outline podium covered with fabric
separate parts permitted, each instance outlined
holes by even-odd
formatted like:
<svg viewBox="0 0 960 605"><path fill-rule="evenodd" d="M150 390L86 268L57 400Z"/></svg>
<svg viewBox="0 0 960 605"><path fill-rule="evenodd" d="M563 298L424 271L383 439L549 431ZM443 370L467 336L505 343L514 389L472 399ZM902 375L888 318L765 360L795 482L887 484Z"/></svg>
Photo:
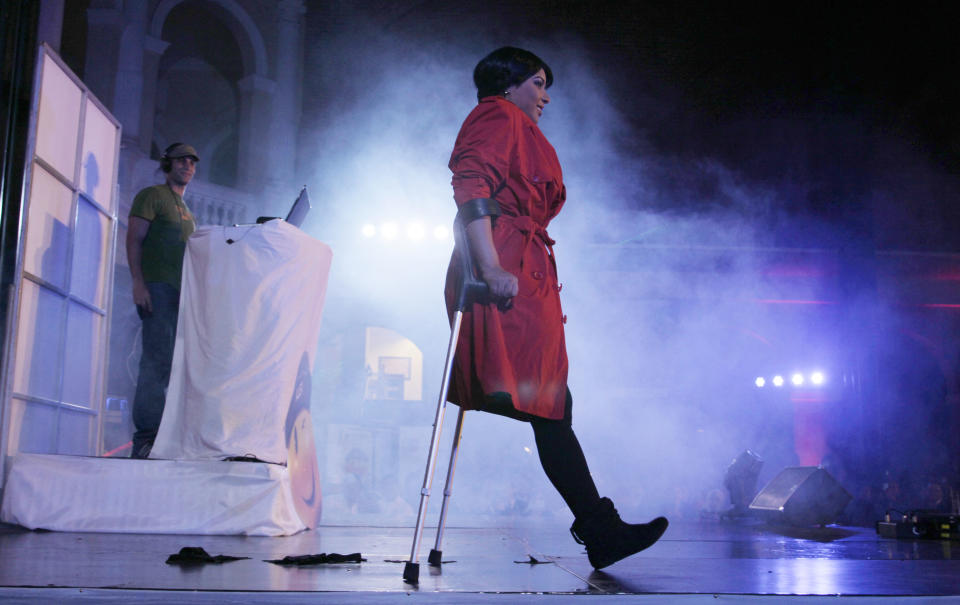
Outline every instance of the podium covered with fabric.
<svg viewBox="0 0 960 605"><path fill-rule="evenodd" d="M332 255L329 247L282 220L274 220L260 225L199 228L189 240L185 257L179 321L170 382L162 422L149 460L92 458L21 453L8 458L8 476L0 520L29 527L65 531L287 535L318 525L322 500L310 408L311 376Z"/></svg>
<svg viewBox="0 0 960 605"><path fill-rule="evenodd" d="M241 227L208 227L199 229L189 240L183 270L180 316L164 414L150 458L189 460L215 460L230 457L249 457L280 464L288 462L285 426L302 364L309 377L317 344L332 252L326 245L285 222L276 220L260 225Z"/></svg>

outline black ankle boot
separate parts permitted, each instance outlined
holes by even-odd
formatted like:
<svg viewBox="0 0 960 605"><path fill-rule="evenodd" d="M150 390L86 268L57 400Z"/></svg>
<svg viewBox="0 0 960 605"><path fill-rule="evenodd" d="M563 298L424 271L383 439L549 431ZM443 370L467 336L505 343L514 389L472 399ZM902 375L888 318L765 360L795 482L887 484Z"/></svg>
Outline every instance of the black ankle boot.
<svg viewBox="0 0 960 605"><path fill-rule="evenodd" d="M609 498L601 498L599 505L590 516L576 519L569 531L578 543L585 545L590 563L596 569L601 569L651 546L661 537L668 525L668 520L664 517L658 517L647 524L628 524L621 519Z"/></svg>

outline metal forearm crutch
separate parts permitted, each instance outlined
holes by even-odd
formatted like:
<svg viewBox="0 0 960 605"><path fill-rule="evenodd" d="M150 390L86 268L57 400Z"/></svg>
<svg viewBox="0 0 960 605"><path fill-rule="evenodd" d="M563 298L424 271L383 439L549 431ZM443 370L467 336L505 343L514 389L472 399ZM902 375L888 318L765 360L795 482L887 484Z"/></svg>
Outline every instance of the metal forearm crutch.
<svg viewBox="0 0 960 605"><path fill-rule="evenodd" d="M500 214L499 207L495 200L487 198L477 198L467 202L459 208L454 224L455 245L460 262L461 281L459 285L439 397L438 399L426 469L422 486L416 526L409 560L405 565L403 581L417 585L419 577L418 555L430 490L435 469L449 383L464 310L471 304L486 297L488 290L486 284L478 277L474 268L466 235L466 226L474 220L487 216L494 218ZM445 522L447 504L450 496L464 413L462 407L459 412L445 487L443 501L435 546L428 560L431 565L440 566L440 545Z"/></svg>

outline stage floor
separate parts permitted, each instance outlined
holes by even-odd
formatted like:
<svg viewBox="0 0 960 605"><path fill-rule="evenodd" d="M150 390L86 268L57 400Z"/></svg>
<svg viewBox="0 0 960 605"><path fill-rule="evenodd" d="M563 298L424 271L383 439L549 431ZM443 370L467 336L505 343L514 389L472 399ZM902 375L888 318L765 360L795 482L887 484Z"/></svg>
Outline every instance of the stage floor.
<svg viewBox="0 0 960 605"><path fill-rule="evenodd" d="M425 532L420 559L420 583L415 587L402 582L403 562L409 558L412 528L326 526L285 538L40 532L0 524L0 601L7 603L125 603L135 599L137 603L383 603L400 601L441 603L563 601L605 595L603 603L649 601L694 603L752 602L774 600L808 601L817 596L846 595L845 603L878 602L960 602L960 541L882 539L871 529L833 527L804 530L778 528L755 522L673 522L662 540L652 548L597 573L564 527L447 528L442 569L431 568L425 560L434 540L431 528ZM366 562L305 567L284 567L265 561L289 556L332 552L344 554L361 552ZM165 564L167 557L187 546L200 546L211 555L233 555L250 559L188 567ZM546 563L530 564L530 556Z"/></svg>

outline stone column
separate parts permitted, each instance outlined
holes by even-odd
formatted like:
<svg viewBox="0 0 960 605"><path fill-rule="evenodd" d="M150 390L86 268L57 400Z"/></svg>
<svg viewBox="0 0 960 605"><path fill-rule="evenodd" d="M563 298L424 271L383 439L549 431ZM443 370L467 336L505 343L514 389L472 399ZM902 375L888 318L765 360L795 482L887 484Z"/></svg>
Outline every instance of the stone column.
<svg viewBox="0 0 960 605"><path fill-rule="evenodd" d="M88 24L84 80L93 93L114 113L113 101L117 76L118 58L121 37L124 26L122 12L116 8L97 8L93 2L87 13Z"/></svg>
<svg viewBox="0 0 960 605"><path fill-rule="evenodd" d="M292 200L298 187L294 181L297 150L298 130L301 112L301 81L303 54L303 16L305 8L302 0L281 0L278 5L277 34L277 45L275 55L276 90L273 106L270 153L266 159L268 168L266 186L268 203L278 203L275 198L286 195Z"/></svg>
<svg viewBox="0 0 960 605"><path fill-rule="evenodd" d="M276 82L255 73L240 80L237 84L240 95L240 106L238 164L238 172L237 187L254 193L263 191L266 181L269 157L273 152L271 144L272 111L276 88Z"/></svg>
<svg viewBox="0 0 960 605"><path fill-rule="evenodd" d="M144 72L144 46L148 16L147 10L148 4L144 2L125 2L123 9L124 28L120 39L116 78L112 107L114 114L123 126L123 138L125 145L135 147L139 144L141 121L141 101L143 94Z"/></svg>
<svg viewBox="0 0 960 605"><path fill-rule="evenodd" d="M55 51L59 54L61 45L63 24L64 0L41 0L40 5L40 12L38 22L38 42L42 42L46 43Z"/></svg>
<svg viewBox="0 0 960 605"><path fill-rule="evenodd" d="M138 147L144 154L149 155L153 134L159 65L163 54L169 46L169 43L161 39L146 35L144 39L143 69L142 67L143 81L140 110L140 117Z"/></svg>

